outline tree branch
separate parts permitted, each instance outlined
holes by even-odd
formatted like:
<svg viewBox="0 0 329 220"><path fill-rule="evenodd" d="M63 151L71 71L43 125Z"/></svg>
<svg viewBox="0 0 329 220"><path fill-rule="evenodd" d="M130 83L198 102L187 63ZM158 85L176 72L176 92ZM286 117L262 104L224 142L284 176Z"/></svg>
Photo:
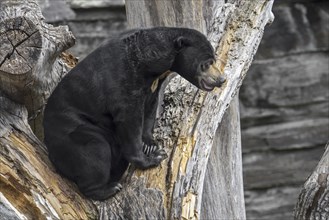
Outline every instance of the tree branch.
<svg viewBox="0 0 329 220"><path fill-rule="evenodd" d="M299 196L297 204L296 204L294 216L296 220L321 219L329 219L329 209L328 211L329 203L329 141L326 145L324 154L323 155L317 166L311 175L307 180L304 185Z"/></svg>

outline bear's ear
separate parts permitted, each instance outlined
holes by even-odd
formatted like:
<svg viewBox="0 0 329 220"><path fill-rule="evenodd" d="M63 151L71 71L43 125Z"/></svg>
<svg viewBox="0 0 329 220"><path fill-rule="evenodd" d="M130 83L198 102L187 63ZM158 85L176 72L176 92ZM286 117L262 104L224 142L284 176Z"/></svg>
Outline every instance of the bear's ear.
<svg viewBox="0 0 329 220"><path fill-rule="evenodd" d="M174 45L175 49L179 51L180 50L185 47L188 46L188 41L185 37L181 36L177 38L174 40Z"/></svg>

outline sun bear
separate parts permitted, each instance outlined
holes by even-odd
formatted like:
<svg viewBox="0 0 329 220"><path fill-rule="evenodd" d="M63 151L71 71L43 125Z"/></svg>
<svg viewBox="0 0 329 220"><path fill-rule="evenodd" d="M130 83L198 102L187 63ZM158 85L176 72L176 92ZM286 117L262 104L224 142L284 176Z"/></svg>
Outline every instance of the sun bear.
<svg viewBox="0 0 329 220"><path fill-rule="evenodd" d="M48 150L50 159L59 173L76 183L80 190L86 197L96 200L104 200L118 192L122 187L119 181L130 163L141 169L145 169L157 166L167 157L166 152L158 147L153 139L152 134L158 102L159 89L168 71L176 72L194 85L203 90L210 91L222 85L226 81L215 66L215 56L213 48L204 35L194 29L158 27L147 29L137 29L124 32L108 40L79 63L62 79L49 98L45 108L44 119L45 144Z"/></svg>

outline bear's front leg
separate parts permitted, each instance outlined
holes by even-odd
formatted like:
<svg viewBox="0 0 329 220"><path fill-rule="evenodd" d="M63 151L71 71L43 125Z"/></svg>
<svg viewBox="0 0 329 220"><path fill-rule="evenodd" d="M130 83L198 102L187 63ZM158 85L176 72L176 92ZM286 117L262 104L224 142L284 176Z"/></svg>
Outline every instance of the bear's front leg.
<svg viewBox="0 0 329 220"><path fill-rule="evenodd" d="M158 95L159 89L158 89L153 93L151 93L146 96L145 104L144 105L144 113L143 132L142 136L143 144L143 151L146 155L150 155L154 152L158 150L159 150L159 148L154 140L153 135L153 130L156 118L156 114L158 105Z"/></svg>
<svg viewBox="0 0 329 220"><path fill-rule="evenodd" d="M136 168L145 169L157 166L164 160L167 156L166 152L162 149L157 149L148 156L143 151L143 144L142 140L143 128L144 109L142 106L141 108L135 107L136 108L125 109L120 111L119 115L114 117L121 120L115 120L117 135L119 139L122 151L123 154L127 161L138 167ZM140 106L139 104L134 106Z"/></svg>

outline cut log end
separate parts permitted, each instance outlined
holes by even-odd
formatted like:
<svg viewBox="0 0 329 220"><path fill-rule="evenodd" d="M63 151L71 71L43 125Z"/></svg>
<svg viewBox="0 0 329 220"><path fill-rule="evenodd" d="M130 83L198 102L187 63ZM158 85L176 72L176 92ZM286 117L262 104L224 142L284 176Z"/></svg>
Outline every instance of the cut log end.
<svg viewBox="0 0 329 220"><path fill-rule="evenodd" d="M4 42L0 46L0 71L10 74L17 75L25 74L32 70L37 62L41 52L42 44L42 38L40 32L32 21L27 18L23 17L17 17L13 18L7 19L0 23L0 42Z"/></svg>

